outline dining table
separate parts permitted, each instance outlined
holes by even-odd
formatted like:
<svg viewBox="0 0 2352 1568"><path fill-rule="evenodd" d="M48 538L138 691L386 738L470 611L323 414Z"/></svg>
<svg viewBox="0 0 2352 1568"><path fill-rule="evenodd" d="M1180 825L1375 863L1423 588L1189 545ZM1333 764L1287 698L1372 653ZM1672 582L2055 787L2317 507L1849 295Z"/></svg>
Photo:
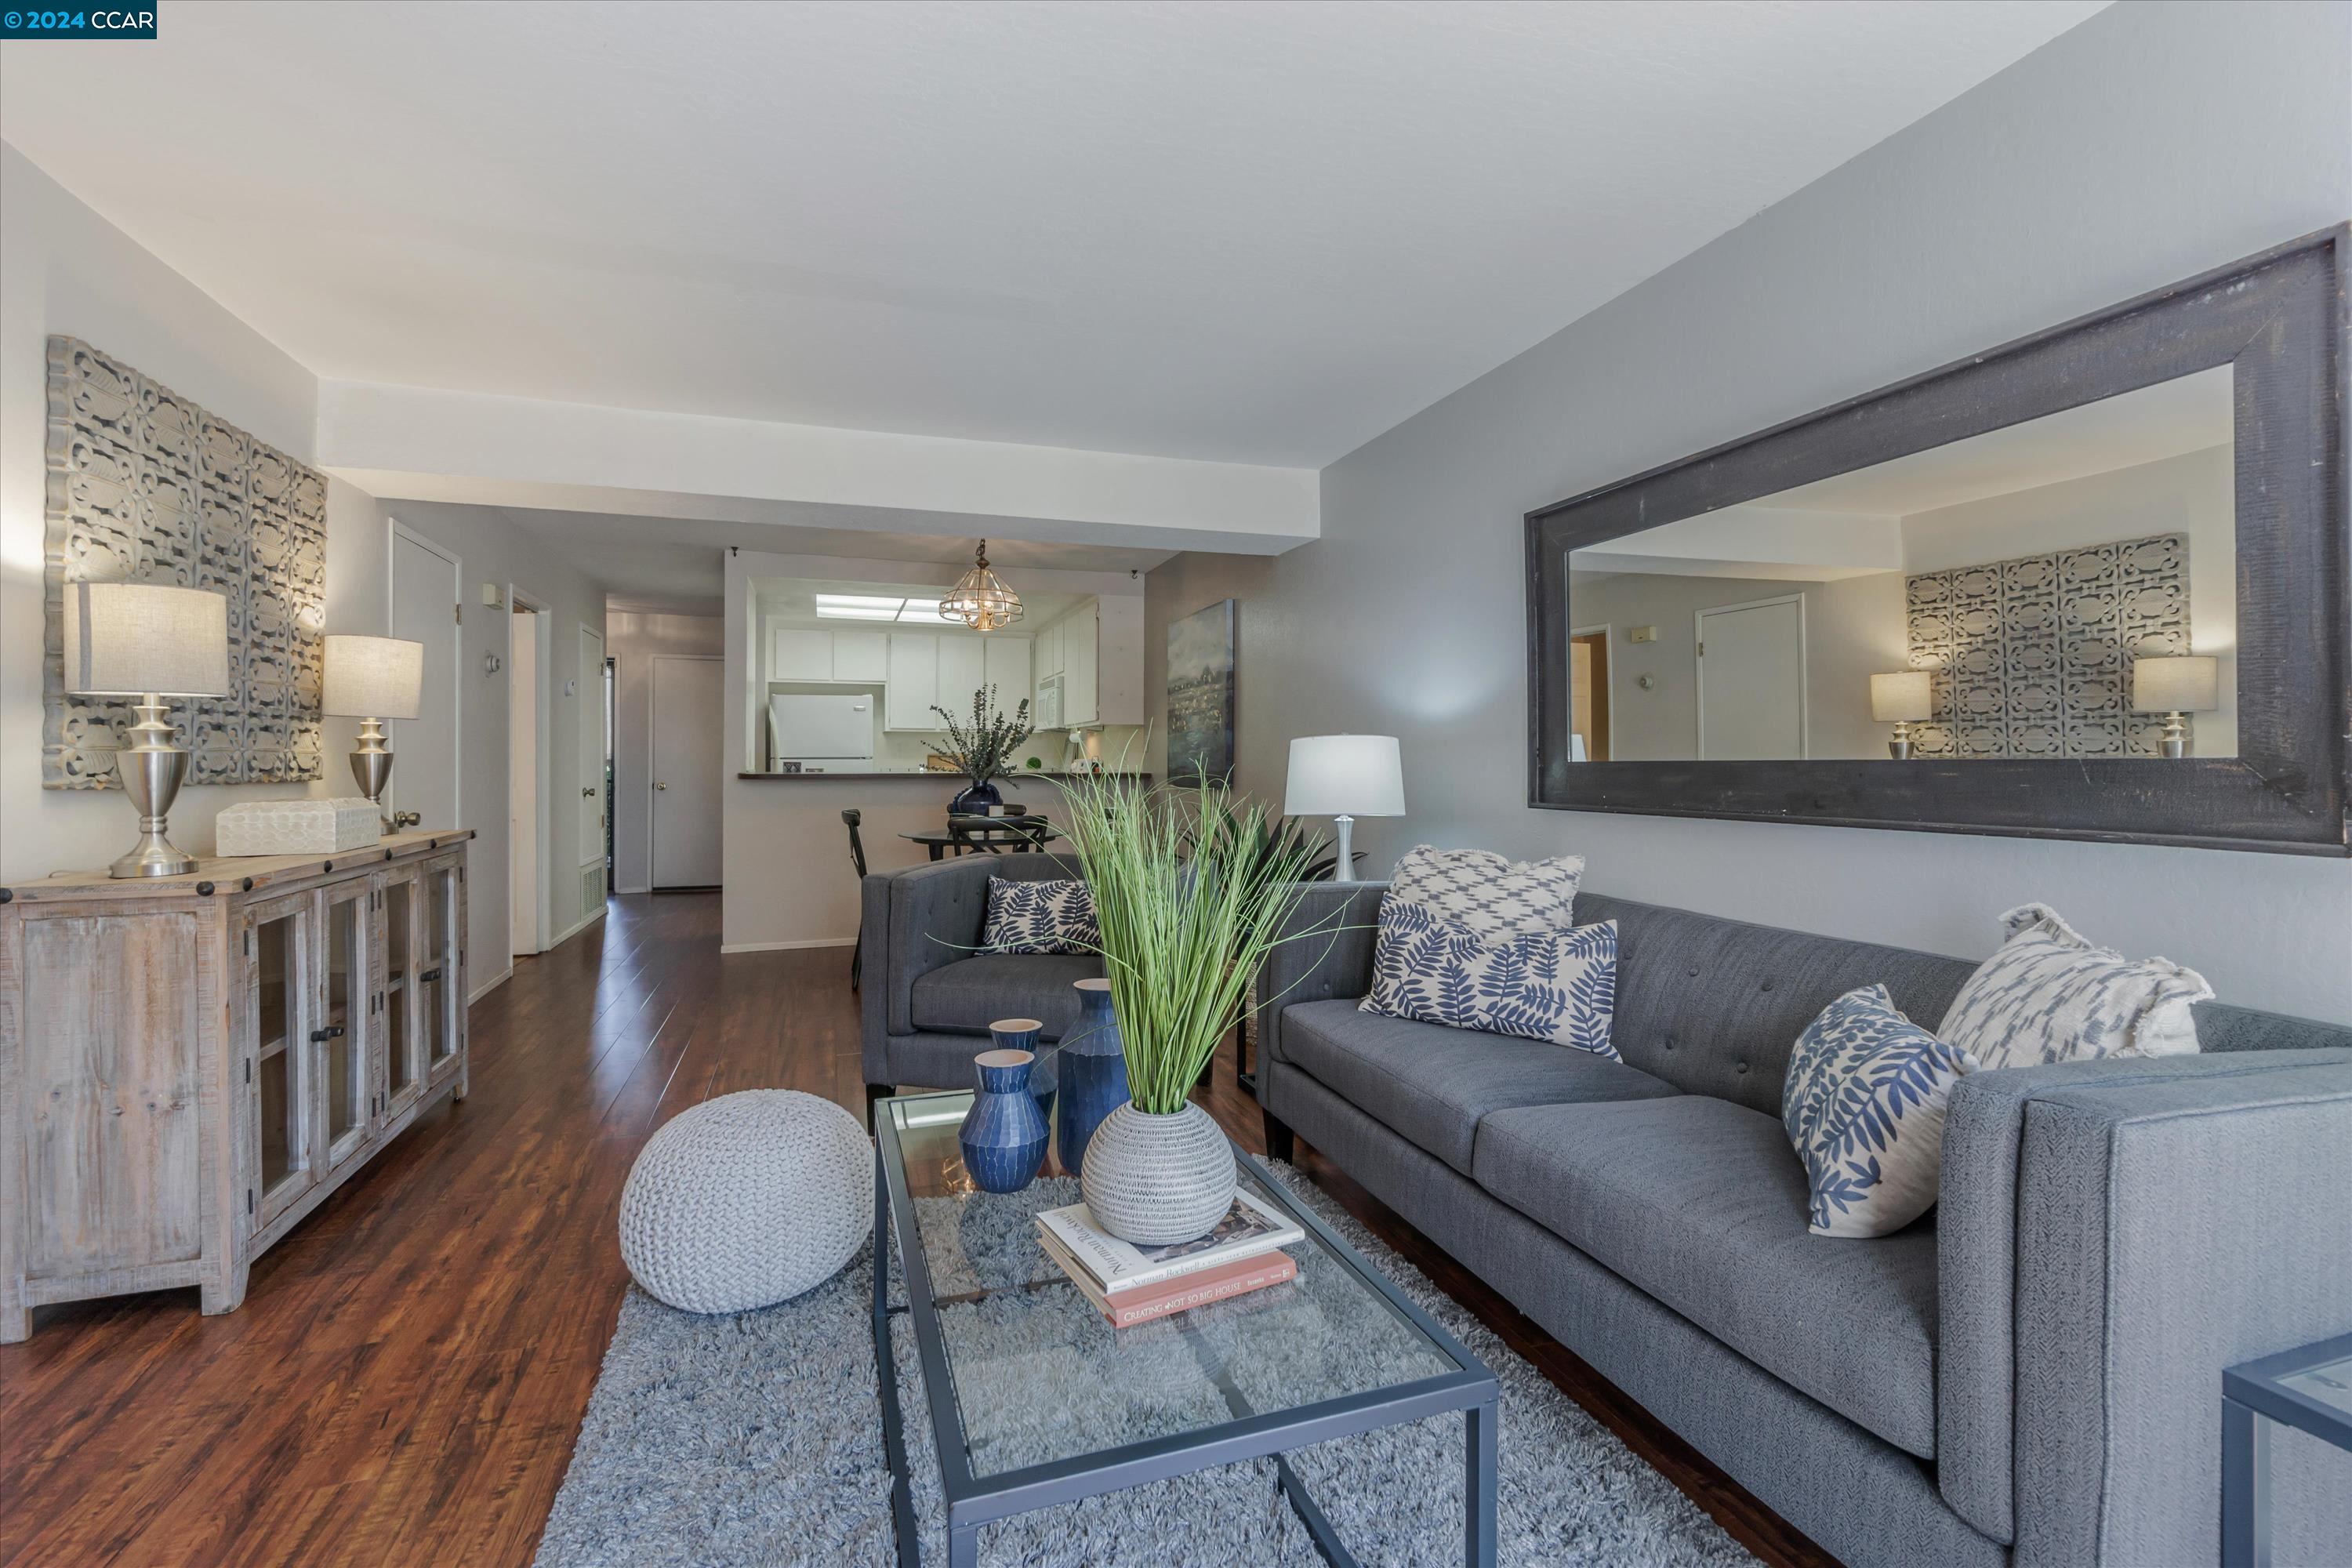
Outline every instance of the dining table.
<svg viewBox="0 0 2352 1568"><path fill-rule="evenodd" d="M901 833L898 837L927 847L931 861L941 860L950 848L959 854L975 850L985 853L999 853L1016 847L1038 847L1059 840L1063 836L1040 816L1013 816L967 820L958 825Z"/></svg>

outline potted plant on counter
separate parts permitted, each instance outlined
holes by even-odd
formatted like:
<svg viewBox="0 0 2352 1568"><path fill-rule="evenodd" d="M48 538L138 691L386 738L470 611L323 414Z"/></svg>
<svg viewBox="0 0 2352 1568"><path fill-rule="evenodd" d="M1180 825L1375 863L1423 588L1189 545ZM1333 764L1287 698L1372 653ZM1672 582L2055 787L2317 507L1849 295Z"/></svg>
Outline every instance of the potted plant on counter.
<svg viewBox="0 0 2352 1568"><path fill-rule="evenodd" d="M1012 757L1034 731L1029 722L1029 701L1024 698L1009 715L995 706L996 687L990 685L975 691L969 719L961 719L935 704L931 710L946 722L947 739L940 747L940 753L952 759L971 782L950 802L950 813L984 815L1003 800L992 781L1010 773Z"/></svg>
<svg viewBox="0 0 2352 1568"><path fill-rule="evenodd" d="M1093 1222L1114 1236L1141 1246L1167 1245L1203 1236L1228 1212L1237 1178L1230 1146L1213 1117L1188 1099L1191 1088L1245 1010L1250 978L1278 942L1323 933L1319 926L1285 938L1276 934L1296 904L1316 846L1302 835L1271 831L1267 810L1210 784L1190 792L1151 791L1129 775L1098 774L1070 780L1064 785L1068 834L1091 892L1112 1005L1123 1039L1129 1099L1102 1121L1087 1144L1079 1180Z"/></svg>

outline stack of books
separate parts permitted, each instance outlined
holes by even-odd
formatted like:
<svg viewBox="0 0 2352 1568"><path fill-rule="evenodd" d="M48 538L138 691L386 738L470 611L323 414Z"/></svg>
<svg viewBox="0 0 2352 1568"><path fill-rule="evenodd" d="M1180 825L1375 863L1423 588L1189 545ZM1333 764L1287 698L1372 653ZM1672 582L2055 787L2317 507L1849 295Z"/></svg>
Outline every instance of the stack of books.
<svg viewBox="0 0 2352 1568"><path fill-rule="evenodd" d="M1297 1264L1282 1248L1303 1238L1302 1227L1238 1192L1225 1218L1207 1235L1187 1242L1139 1248L1096 1227L1084 1203L1044 1212L1035 1216L1042 1247L1115 1328L1124 1328L1287 1281L1297 1276Z"/></svg>

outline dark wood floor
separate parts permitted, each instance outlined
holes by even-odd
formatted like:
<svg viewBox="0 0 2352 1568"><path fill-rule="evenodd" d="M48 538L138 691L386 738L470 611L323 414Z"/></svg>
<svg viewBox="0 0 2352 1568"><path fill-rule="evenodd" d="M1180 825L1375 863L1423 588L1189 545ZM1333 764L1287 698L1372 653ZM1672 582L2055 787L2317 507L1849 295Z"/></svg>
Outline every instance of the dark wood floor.
<svg viewBox="0 0 2352 1568"><path fill-rule="evenodd" d="M856 1013L841 950L719 956L716 895L617 899L607 920L519 971L472 1010L472 1096L422 1121L256 1265L243 1310L207 1320L190 1289L40 1310L30 1342L0 1349L0 1564L527 1564L563 1471L626 1281L614 1240L619 1191L639 1145L668 1115L710 1096L752 1087L792 1087L861 1106ZM1827 1557L1339 1173L1302 1146L1300 1163L1382 1237L1461 1300L1769 1563L1820 1565ZM1259 1118L1222 1062L1207 1100L1237 1138L1259 1148Z"/></svg>

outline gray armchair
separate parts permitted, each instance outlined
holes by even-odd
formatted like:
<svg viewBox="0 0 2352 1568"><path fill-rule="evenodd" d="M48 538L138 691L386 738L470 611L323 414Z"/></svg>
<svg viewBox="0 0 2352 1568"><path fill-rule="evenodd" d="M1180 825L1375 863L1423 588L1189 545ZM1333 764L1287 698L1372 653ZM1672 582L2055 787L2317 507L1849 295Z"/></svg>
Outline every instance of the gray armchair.
<svg viewBox="0 0 2352 1568"><path fill-rule="evenodd" d="M972 1058L986 1047L989 1023L1013 1016L1039 1018L1045 1042L1055 1042L1078 1016L1075 981L1101 975L1101 962L1091 954L1047 955L981 953L990 878L1033 880L1080 878L1075 857L1033 852L967 856L865 878L862 891L861 943L866 974L861 997L862 1063L868 1104L904 1087L966 1088L973 1081ZM1042 1094L1054 1083L1050 1058L1032 1081Z"/></svg>

